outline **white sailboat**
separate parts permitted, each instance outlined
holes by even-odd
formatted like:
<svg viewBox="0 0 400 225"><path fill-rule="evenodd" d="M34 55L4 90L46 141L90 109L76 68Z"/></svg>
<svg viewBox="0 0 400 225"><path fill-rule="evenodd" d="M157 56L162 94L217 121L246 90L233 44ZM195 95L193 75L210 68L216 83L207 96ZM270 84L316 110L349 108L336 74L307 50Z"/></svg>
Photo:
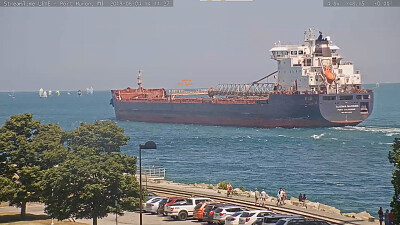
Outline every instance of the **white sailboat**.
<svg viewBox="0 0 400 225"><path fill-rule="evenodd" d="M42 98L47 98L47 92L42 89L44 88L40 88L39 92L39 96Z"/></svg>

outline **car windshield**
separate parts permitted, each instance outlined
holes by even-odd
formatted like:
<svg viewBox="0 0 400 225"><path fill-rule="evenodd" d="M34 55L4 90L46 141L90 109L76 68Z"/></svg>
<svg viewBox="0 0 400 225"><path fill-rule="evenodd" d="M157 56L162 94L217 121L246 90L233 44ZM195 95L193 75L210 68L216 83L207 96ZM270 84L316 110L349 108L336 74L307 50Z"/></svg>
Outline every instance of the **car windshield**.
<svg viewBox="0 0 400 225"><path fill-rule="evenodd" d="M266 218L265 216L264 221L264 223L271 223L275 224L279 219L280 221L280 218Z"/></svg>
<svg viewBox="0 0 400 225"><path fill-rule="evenodd" d="M160 201L162 200L157 198L155 199L154 199L150 202L153 203Z"/></svg>
<svg viewBox="0 0 400 225"><path fill-rule="evenodd" d="M217 208L215 211L215 213L219 213L223 211L223 208Z"/></svg>
<svg viewBox="0 0 400 225"><path fill-rule="evenodd" d="M280 220L275 224L278 225L284 225L286 221L281 219L282 220Z"/></svg>
<svg viewBox="0 0 400 225"><path fill-rule="evenodd" d="M250 217L254 215L256 213L244 212L243 213L241 216L242 217Z"/></svg>
<svg viewBox="0 0 400 225"><path fill-rule="evenodd" d="M213 205L209 205L205 207L204 212L208 212L212 209Z"/></svg>
<svg viewBox="0 0 400 225"><path fill-rule="evenodd" d="M200 207L204 204L202 203L200 203L196 205L194 209L196 210L197 209L202 208Z"/></svg>
<svg viewBox="0 0 400 225"><path fill-rule="evenodd" d="M241 215L243 213L241 212L237 212L233 214L232 217L236 217Z"/></svg>

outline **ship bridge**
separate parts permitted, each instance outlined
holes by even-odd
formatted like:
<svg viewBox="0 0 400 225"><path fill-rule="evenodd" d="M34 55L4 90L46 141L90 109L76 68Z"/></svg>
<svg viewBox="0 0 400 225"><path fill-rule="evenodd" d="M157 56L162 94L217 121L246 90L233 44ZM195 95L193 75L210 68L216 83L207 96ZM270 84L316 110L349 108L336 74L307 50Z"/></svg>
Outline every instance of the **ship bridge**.
<svg viewBox="0 0 400 225"><path fill-rule="evenodd" d="M278 65L278 73L276 78L279 85L278 90L287 91L306 92L306 91L330 93L341 93L361 89L361 77L359 71L354 71L354 67L352 62L343 62L341 55L337 52L340 48L334 44L329 36L323 37L322 32L319 32L319 36L316 39L316 30L312 28L304 32L304 43L299 45L293 45L277 43L270 49L272 59L276 60Z"/></svg>

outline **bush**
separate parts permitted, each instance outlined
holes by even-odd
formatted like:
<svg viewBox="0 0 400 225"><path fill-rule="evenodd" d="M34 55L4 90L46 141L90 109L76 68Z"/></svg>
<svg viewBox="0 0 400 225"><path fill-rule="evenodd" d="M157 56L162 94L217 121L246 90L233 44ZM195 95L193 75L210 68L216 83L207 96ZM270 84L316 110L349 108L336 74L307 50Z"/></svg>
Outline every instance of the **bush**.
<svg viewBox="0 0 400 225"><path fill-rule="evenodd" d="M230 183L224 181L217 184L218 189L221 189L226 190L227 189L227 185Z"/></svg>
<svg viewBox="0 0 400 225"><path fill-rule="evenodd" d="M240 186L239 189L244 192L247 190L242 186Z"/></svg>

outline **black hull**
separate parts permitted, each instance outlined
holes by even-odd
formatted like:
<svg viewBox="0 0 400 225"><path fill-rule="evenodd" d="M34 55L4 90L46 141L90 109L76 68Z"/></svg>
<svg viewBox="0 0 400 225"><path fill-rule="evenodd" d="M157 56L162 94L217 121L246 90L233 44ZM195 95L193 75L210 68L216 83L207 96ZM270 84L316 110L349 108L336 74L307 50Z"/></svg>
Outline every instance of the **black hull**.
<svg viewBox="0 0 400 225"><path fill-rule="evenodd" d="M322 127L353 126L358 124L363 121L371 114L373 107L373 93L366 94L318 95L319 94L279 95L271 95L267 102L256 104L227 104L201 103L176 103L128 102L122 102L112 98L114 106L117 120L164 123L200 124L203 125L272 128L281 127L285 128L306 127ZM341 96L352 96L352 100L340 100ZM335 96L336 100L329 99L325 96ZM363 99L362 95L369 96Z"/></svg>

